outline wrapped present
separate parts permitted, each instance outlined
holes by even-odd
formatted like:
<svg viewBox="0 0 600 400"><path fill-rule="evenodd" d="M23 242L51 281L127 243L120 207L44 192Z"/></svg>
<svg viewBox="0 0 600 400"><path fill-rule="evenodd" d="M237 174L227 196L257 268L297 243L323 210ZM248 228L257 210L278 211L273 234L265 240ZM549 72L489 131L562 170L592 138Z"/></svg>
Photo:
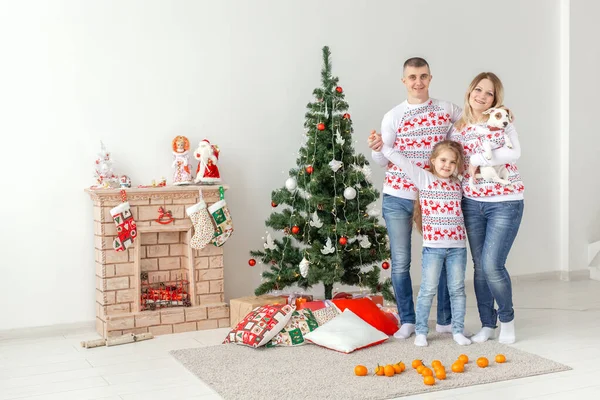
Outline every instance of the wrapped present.
<svg viewBox="0 0 600 400"><path fill-rule="evenodd" d="M290 298L290 304L294 304L295 305L297 309L302 307L301 306L304 304L313 300L313 296L312 295L300 294L295 294L297 295L292 295Z"/></svg>
<svg viewBox="0 0 600 400"><path fill-rule="evenodd" d="M236 327L239 322L243 320L245 316L257 307L264 305L283 304L283 305L287 304L286 298L281 296L261 295L263 296L249 296L230 300L230 322L232 327Z"/></svg>
<svg viewBox="0 0 600 400"><path fill-rule="evenodd" d="M372 294L367 291L349 291L345 292L340 292L335 294L333 299L344 299L361 298L366 297L372 300L376 304L382 306L384 304L383 300L383 296L381 295Z"/></svg>
<svg viewBox="0 0 600 400"><path fill-rule="evenodd" d="M285 294L279 295L287 300L287 304L295 305L297 309L303 309L302 304L313 301L313 296L308 294L296 292L289 294Z"/></svg>

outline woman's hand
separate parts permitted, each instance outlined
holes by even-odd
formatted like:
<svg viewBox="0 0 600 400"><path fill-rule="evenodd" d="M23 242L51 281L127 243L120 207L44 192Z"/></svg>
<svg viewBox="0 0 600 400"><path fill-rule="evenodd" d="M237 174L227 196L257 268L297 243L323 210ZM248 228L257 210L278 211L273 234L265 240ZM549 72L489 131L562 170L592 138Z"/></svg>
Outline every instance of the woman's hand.
<svg viewBox="0 0 600 400"><path fill-rule="evenodd" d="M380 134L377 134L375 130L372 130L368 139L368 143L369 147L370 148L375 151L380 151L383 146L383 142Z"/></svg>

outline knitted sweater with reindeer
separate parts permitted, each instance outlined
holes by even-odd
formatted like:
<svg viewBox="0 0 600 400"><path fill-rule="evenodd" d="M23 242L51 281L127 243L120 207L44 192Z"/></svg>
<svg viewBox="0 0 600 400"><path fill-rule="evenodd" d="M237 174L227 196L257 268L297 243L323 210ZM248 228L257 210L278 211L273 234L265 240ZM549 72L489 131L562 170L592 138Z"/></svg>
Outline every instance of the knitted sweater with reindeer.
<svg viewBox="0 0 600 400"><path fill-rule="evenodd" d="M409 104L406 100L386 113L381 123L381 132L383 143L397 150L406 157L414 164L421 168L428 168L430 155L433 147L437 142L445 140L454 122L458 120L462 114L462 110L454 104L449 102L431 98L422 104ZM417 189L410 177L399 167L392 163L380 152L373 151L371 156L377 164L387 167L383 188L383 193L411 200L416 199Z"/></svg>
<svg viewBox="0 0 600 400"><path fill-rule="evenodd" d="M461 248L466 247L466 234L461 206L462 192L461 183L457 180L440 178L410 162L408 158L389 146L384 145L381 152L392 163L402 169L415 185L418 190L420 204L422 211L423 246L435 248Z"/></svg>
<svg viewBox="0 0 600 400"><path fill-rule="evenodd" d="M466 126L460 130L453 128L449 134L449 138L462 144L465 157L465 171L469 164L476 166L491 166L504 165L508 171L508 179L512 184L505 186L498 183L482 179L475 179L473 188L469 184L469 174L465 174L463 181L464 196L474 200L486 202L498 202L520 200L524 199L524 192L525 188L516 164L521 152L520 144L516 130L511 123L503 130L490 132L486 124L475 124ZM481 143L481 137L482 133L493 143L492 160L487 160L482 152ZM512 144L511 150L505 146L504 133L509 137Z"/></svg>

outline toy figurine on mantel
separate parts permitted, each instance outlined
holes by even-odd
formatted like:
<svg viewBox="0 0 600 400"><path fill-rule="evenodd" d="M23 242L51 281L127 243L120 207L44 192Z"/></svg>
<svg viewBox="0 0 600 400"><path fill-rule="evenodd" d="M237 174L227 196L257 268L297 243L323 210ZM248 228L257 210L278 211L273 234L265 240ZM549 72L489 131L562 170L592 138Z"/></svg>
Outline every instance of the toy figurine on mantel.
<svg viewBox="0 0 600 400"><path fill-rule="evenodd" d="M105 145L101 141L101 150L97 154L97 158L95 162L95 172L96 184L91 187L93 189L110 189L119 187L119 177L113 172L112 167L113 162L110 157L110 153L106 149Z"/></svg>
<svg viewBox="0 0 600 400"><path fill-rule="evenodd" d="M171 166L175 168L175 171L173 177L173 185L188 185L192 183L192 176L190 170L190 157L189 155L190 143L187 137L183 136L176 136L172 142L172 147L174 160Z"/></svg>
<svg viewBox="0 0 600 400"><path fill-rule="evenodd" d="M203 139L194 153L194 157L199 161L195 182L195 183L206 184L217 184L221 182L219 170L217 166L220 150L216 145L212 145L208 139Z"/></svg>

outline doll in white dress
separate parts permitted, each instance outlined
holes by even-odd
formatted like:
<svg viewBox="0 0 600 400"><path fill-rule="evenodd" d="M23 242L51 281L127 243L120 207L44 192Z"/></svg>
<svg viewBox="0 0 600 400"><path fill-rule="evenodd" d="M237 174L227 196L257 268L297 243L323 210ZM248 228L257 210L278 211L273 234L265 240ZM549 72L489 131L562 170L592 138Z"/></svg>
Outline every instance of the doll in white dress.
<svg viewBox="0 0 600 400"><path fill-rule="evenodd" d="M188 138L184 136L177 136L172 140L173 155L174 159L172 165L175 170L173 177L173 185L187 185L192 183L192 179L190 165L189 166L190 158L189 152L190 144Z"/></svg>

